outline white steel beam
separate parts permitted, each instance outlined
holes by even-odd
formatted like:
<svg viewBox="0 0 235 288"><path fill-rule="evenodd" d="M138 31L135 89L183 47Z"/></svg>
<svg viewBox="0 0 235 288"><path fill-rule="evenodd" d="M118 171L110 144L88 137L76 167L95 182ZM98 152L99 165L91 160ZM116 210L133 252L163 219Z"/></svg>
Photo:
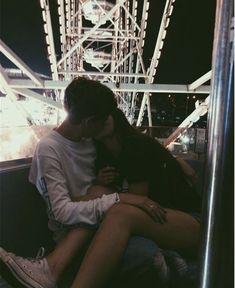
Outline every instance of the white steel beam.
<svg viewBox="0 0 235 288"><path fill-rule="evenodd" d="M148 74L148 78L147 83L152 83L154 79L154 75L155 75L159 60L161 55L161 51L164 43L164 40L166 36L167 27L168 27L171 14L172 14L173 4L176 0L167 0L166 3L164 10L162 19L159 31L153 55L147 74ZM139 114L137 120L137 126L141 126L142 121L144 114L146 105L150 105L149 93L145 93L142 100L140 109ZM151 119L151 110L149 106L148 109L148 119Z"/></svg>
<svg viewBox="0 0 235 288"><path fill-rule="evenodd" d="M118 63L114 68L114 71L117 71L117 68L123 64L130 56L131 58L132 52L131 50L126 56L125 54L125 57L119 62Z"/></svg>
<svg viewBox="0 0 235 288"><path fill-rule="evenodd" d="M1 39L0 42L0 52L1 52L13 63L26 75L38 86L41 87L42 85L42 80L17 56Z"/></svg>
<svg viewBox="0 0 235 288"><path fill-rule="evenodd" d="M18 94L22 95L29 98L32 98L41 102L42 102L51 107L59 109L62 109L63 107L62 103L52 100L51 98L45 97L42 95L36 92L29 89L19 88L21 89L13 89L14 92Z"/></svg>
<svg viewBox="0 0 235 288"><path fill-rule="evenodd" d="M132 35L126 36L128 35L124 36L119 36L121 35L115 36L110 36L106 37L108 36L97 35L97 36L93 34L94 35L90 35L88 39L87 40L87 41L104 42L112 42L110 41L114 40L121 43L124 41L131 40L133 39L133 36ZM139 40L141 38L137 37L134 37L135 40ZM120 31L121 33L121 30Z"/></svg>
<svg viewBox="0 0 235 288"><path fill-rule="evenodd" d="M196 109L180 124L177 128L164 142L164 146L166 146L166 147L176 140L176 139L180 137L185 130L189 128L200 119L200 117L206 114L208 110L209 98L210 100L209 96L199 105L198 105Z"/></svg>
<svg viewBox="0 0 235 288"><path fill-rule="evenodd" d="M163 47L164 41L164 40L166 36L167 29L169 25L170 17L172 13L173 6L174 0L167 0L166 3L164 10L162 19L155 47L151 62L148 73L150 83L152 83L154 75L155 75L157 65L161 55L161 51Z"/></svg>
<svg viewBox="0 0 235 288"><path fill-rule="evenodd" d="M42 13L44 22L44 29L46 36L47 47L48 51L48 55L51 67L52 77L54 80L58 80L57 62L55 48L53 34L51 19L49 3L49 1L43 0L39 0L41 1Z"/></svg>
<svg viewBox="0 0 235 288"><path fill-rule="evenodd" d="M61 40L60 38L62 47L61 51L62 50L63 52L63 46L66 42L65 28L65 24L66 20L65 17L64 0L58 0L58 8L59 20L60 28Z"/></svg>
<svg viewBox="0 0 235 288"><path fill-rule="evenodd" d="M17 68L6 68L4 69L9 78L11 78L11 76L21 78L19 77L26 76L27 76L24 72ZM39 78L42 82L43 84L43 79L50 79L52 78L48 76L40 73L34 72Z"/></svg>
<svg viewBox="0 0 235 288"><path fill-rule="evenodd" d="M141 24L140 39L139 44L137 44L138 50L137 48L138 55L136 63L136 73L138 73L139 72L141 67L145 74L146 74L144 63L143 59L142 58L144 44L146 32L148 15L149 4L148 0L144 0L143 3L142 16L141 20ZM134 117L136 108L136 92L133 92L132 94L131 107L131 112L130 119L131 125L134 121ZM133 83L137 83L138 78L135 78Z"/></svg>
<svg viewBox="0 0 235 288"><path fill-rule="evenodd" d="M30 113L25 110L19 102L18 104L17 97L17 96L13 91L9 85L10 80L4 70L2 66L0 64L0 86L3 87L4 90L6 94L22 115L28 122L28 124L35 124Z"/></svg>
<svg viewBox="0 0 235 288"><path fill-rule="evenodd" d="M136 126L141 126L141 125L143 118L145 110L147 104L148 102L148 106L150 104L149 93L150 92L146 93L146 91L143 96L139 112L137 120ZM151 113L150 109L148 109L148 114L149 112ZM149 119L152 117L148 115L148 119Z"/></svg>
<svg viewBox="0 0 235 288"><path fill-rule="evenodd" d="M109 76L113 77L115 76L124 77L145 78L146 76L145 74L127 73L114 73L110 72L94 71L66 71L62 70L64 71L59 71L59 74L65 74L67 73L73 75L79 75L96 76L104 76L108 77Z"/></svg>
<svg viewBox="0 0 235 288"><path fill-rule="evenodd" d="M137 24L135 20L132 16L128 10L125 6L126 5L122 5L122 6L126 12L128 16L129 16L133 23L136 28L140 31L141 29L138 24Z"/></svg>
<svg viewBox="0 0 235 288"><path fill-rule="evenodd" d="M102 83L107 86L114 91L131 92L129 91L140 92L163 93L196 94L210 94L210 86L203 85L192 91L188 89L188 85L166 84L142 84L124 83L120 83L120 85L118 88L114 83L110 83L104 82L106 83ZM8 81L11 88L20 88L39 89L32 80L24 80L12 79ZM65 89L70 82L71 81L62 81L48 80L44 80L42 89Z"/></svg>
<svg viewBox="0 0 235 288"><path fill-rule="evenodd" d="M110 71L113 72L114 72L115 62L117 58L118 48L118 43L117 38L118 40L119 30L118 23L117 19L118 20L120 16L120 11L117 9L114 14L114 33L113 31L114 41L112 43L111 61L111 63Z"/></svg>
<svg viewBox="0 0 235 288"><path fill-rule="evenodd" d="M197 88L206 82L211 79L212 72L211 70L205 74L189 85L189 90L193 90Z"/></svg>
<svg viewBox="0 0 235 288"><path fill-rule="evenodd" d="M4 70L4 69L1 65L0 63L0 84L3 89L8 96L9 96L12 101L16 101L17 100L17 96L14 93L9 85L10 79L9 80L8 76ZM35 85L35 83L31 81L34 85Z"/></svg>

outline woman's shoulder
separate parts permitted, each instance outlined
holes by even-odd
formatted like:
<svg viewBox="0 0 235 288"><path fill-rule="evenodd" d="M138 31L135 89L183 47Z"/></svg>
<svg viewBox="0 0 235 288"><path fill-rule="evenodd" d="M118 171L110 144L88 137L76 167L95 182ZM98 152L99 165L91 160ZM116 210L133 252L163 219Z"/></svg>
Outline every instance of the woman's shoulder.
<svg viewBox="0 0 235 288"><path fill-rule="evenodd" d="M160 143L158 140L148 135L140 133L137 134L133 135L132 135L126 138L126 143L131 145L135 145L135 147L143 146L144 147L146 146L150 148L152 147L154 150L154 148L160 150L165 150L165 149Z"/></svg>
<svg viewBox="0 0 235 288"><path fill-rule="evenodd" d="M132 135L128 137L125 139L124 148L124 154L129 156L128 157L134 158L135 157L139 159L142 158L147 160L145 161L155 161L157 157L158 159L162 157L163 154L165 154L164 151L165 148L161 146L161 144L149 136L148 136L144 134L143 135L139 134L141 135Z"/></svg>

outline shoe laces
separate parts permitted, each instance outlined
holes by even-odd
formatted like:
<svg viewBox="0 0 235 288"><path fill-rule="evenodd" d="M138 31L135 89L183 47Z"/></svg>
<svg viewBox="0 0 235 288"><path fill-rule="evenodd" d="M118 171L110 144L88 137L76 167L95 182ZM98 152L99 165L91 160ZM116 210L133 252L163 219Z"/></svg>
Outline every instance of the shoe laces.
<svg viewBox="0 0 235 288"><path fill-rule="evenodd" d="M44 247L40 247L37 253L36 258L36 259L40 259L44 257L45 253L45 248Z"/></svg>
<svg viewBox="0 0 235 288"><path fill-rule="evenodd" d="M41 259L44 257L45 253L45 249L44 247L40 247L37 253L35 258L29 257L26 258L27 260L33 263L37 262L40 263Z"/></svg>

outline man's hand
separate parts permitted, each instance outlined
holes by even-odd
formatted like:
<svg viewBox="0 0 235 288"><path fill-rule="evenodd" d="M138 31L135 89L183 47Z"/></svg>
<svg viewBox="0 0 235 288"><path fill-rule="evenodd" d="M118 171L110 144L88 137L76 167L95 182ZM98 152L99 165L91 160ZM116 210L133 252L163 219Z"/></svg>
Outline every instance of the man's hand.
<svg viewBox="0 0 235 288"><path fill-rule="evenodd" d="M93 200L97 198L101 198L104 194L105 195L114 193L117 192L112 189L111 188L99 185L93 185L87 190L87 194L82 196L80 196L76 197L72 200L77 202L80 201L86 201Z"/></svg>
<svg viewBox="0 0 235 288"><path fill-rule="evenodd" d="M81 196L75 197L73 199L73 202L87 201L97 199L95 198L99 198L102 196L90 195L85 195Z"/></svg>

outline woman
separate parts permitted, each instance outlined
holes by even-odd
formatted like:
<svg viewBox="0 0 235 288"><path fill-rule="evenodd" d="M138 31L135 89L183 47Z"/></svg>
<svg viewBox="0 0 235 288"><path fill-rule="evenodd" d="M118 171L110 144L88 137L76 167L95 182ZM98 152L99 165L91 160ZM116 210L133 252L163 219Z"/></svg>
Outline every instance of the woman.
<svg viewBox="0 0 235 288"><path fill-rule="evenodd" d="M156 140L147 135L143 134L130 125L123 112L119 109L115 108L106 120L103 131L99 134L95 135L98 159L96 160L97 170L101 170L98 175L98 180L100 174L104 179L105 173L101 173L106 169L106 173L107 180L105 184L112 184L113 178L117 173L127 180L129 188L127 192L147 196L164 207L180 210L186 212L198 213L200 209L200 200L193 188L193 179L186 174L181 165L175 157ZM110 168L103 168L108 166L112 166Z"/></svg>
<svg viewBox="0 0 235 288"><path fill-rule="evenodd" d="M161 247L175 250L185 255L195 256L198 248L200 224L194 215L200 210L200 202L197 196L192 190L192 186L175 158L155 140L136 131L128 122L126 118L118 108L113 94L109 93L110 102L108 106L106 98L103 102L101 97L89 96L89 117L84 118L84 128L88 134L97 140L97 165L101 168L107 166L114 166L117 170L128 182L128 193L120 193L120 204L110 208L103 220L86 255L72 287L101 287L112 273L121 258L127 242L131 235L140 235L155 241ZM82 89L76 89L76 81L70 88L75 94L82 95ZM107 182L112 182L112 172L108 171ZM77 102L72 109L81 110L81 105ZM72 119L76 124L76 116ZM152 198L152 203L146 200ZM83 105L86 109L88 109L88 105Z"/></svg>

